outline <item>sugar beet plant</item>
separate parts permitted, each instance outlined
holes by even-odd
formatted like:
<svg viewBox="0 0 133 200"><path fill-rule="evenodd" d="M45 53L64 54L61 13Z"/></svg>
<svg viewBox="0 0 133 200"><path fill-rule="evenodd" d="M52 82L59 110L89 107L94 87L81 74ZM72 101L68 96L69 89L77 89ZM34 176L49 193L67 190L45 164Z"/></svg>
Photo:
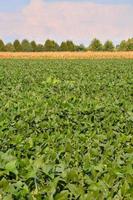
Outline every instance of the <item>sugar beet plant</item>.
<svg viewBox="0 0 133 200"><path fill-rule="evenodd" d="M133 196L133 150L132 146L133 140L132 136L133 132L133 60L79 60L46 60L1 60L0 63L0 199L5 200L72 200L131 200Z"/></svg>

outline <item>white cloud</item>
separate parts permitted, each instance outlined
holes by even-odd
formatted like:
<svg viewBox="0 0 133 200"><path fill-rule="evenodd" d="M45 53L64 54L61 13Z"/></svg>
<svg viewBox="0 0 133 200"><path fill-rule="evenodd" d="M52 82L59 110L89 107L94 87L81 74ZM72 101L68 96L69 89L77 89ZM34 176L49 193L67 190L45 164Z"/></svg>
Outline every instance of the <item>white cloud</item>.
<svg viewBox="0 0 133 200"><path fill-rule="evenodd" d="M85 3L77 2L61 2L49 3L45 0L31 0L29 5L26 6L21 12L17 13L0 13L0 36L3 38L7 37L20 38L27 38L31 40L34 39L38 41L44 42L45 39L50 38L57 39L55 40L59 41L67 39L71 39L77 42L89 42L92 38L97 37L102 40L111 39L116 41L117 40L125 39L132 36L133 30L133 6L123 5L107 5L84 2Z"/></svg>

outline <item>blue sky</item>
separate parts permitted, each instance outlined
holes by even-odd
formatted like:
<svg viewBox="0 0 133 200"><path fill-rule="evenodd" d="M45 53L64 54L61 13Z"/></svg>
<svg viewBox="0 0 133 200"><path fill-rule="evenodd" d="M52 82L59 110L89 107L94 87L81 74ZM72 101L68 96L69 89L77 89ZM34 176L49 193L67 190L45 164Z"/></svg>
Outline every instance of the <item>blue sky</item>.
<svg viewBox="0 0 133 200"><path fill-rule="evenodd" d="M11 11L18 10L25 6L25 5L29 3L29 0L0 0L0 11Z"/></svg>
<svg viewBox="0 0 133 200"><path fill-rule="evenodd" d="M24 38L31 40L35 40L39 42L44 42L47 38L56 39L59 43L63 40L70 39L77 43L81 43L88 44L95 36L104 42L108 39L112 40L116 43L123 39L126 39L133 36L133 0L68 0L0 0L0 38L4 39L7 42L12 41L17 38L21 40Z"/></svg>
<svg viewBox="0 0 133 200"><path fill-rule="evenodd" d="M31 1L29 0L0 0L0 11L14 11L19 10L29 3ZM81 3L88 2L98 3L107 4L133 4L133 0L46 0L44 1L51 2L60 2L65 1L72 2L72 1L76 3L77 2L83 2Z"/></svg>

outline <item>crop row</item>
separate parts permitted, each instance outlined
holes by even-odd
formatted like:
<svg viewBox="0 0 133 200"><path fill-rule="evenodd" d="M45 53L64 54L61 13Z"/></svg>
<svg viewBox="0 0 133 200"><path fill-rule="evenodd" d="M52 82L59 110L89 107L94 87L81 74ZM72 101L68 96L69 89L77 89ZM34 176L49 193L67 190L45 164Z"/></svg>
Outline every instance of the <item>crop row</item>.
<svg viewBox="0 0 133 200"><path fill-rule="evenodd" d="M133 150L132 146L133 122L133 60L44 60L0 60L0 199L5 200L30 200L35 199L39 200L43 199L48 200L121 200L131 200L133 196Z"/></svg>

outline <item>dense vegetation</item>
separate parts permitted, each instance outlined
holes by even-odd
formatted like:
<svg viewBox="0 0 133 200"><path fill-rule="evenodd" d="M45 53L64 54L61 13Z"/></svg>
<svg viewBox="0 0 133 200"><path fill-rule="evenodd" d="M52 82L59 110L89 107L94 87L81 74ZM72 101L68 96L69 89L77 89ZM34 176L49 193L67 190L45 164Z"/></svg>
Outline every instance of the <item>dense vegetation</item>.
<svg viewBox="0 0 133 200"><path fill-rule="evenodd" d="M133 194L133 167L133 146L132 148L133 120L133 60L73 60L44 60L35 61L27 60L0 60L0 146L0 199L5 200L39 200L43 199L48 200L121 200L132 200Z"/></svg>
<svg viewBox="0 0 133 200"><path fill-rule="evenodd" d="M77 45L75 44L71 41L65 41L60 44L61 45L57 44L54 40L46 40L44 44L38 44L34 41L29 42L29 41L25 39L21 42L19 40L15 40L12 45L12 43L3 44L5 43L1 40L0 41L0 51L5 52L3 51L14 52L34 52L53 51L84 51L88 50L95 51L133 51L133 38L131 38L126 41L124 40L118 45L115 46L112 41L107 41L103 44L97 39L93 39L89 47L85 47L83 44Z"/></svg>

